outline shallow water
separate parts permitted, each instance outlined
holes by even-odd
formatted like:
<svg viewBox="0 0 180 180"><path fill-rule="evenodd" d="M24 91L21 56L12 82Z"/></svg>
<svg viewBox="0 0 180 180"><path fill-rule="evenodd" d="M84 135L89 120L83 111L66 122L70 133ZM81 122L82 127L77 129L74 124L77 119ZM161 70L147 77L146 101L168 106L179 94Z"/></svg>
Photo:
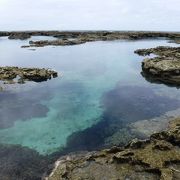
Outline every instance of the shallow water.
<svg viewBox="0 0 180 180"><path fill-rule="evenodd" d="M93 42L75 46L55 47L50 46L41 48L36 48L36 51L31 51L20 47L27 44L29 40L22 41L18 40L7 40L7 38L0 38L0 66L40 67L51 68L59 72L59 77L46 82L38 83L27 83L23 85L6 85L4 91L0 92L0 144L20 145L24 147L28 147L44 155L62 151L88 150L95 149L108 143L112 145L112 141L116 140L114 134L120 133L125 139L127 135L131 140L136 135L130 136L124 128L131 123L141 120L148 120L165 114L166 112L180 108L180 93L178 89L160 84L151 84L144 79L141 75L141 62L143 58L133 53L135 49L142 48L155 47L159 45L167 45L172 46L175 44L169 44L164 40L119 41L107 42Z"/></svg>

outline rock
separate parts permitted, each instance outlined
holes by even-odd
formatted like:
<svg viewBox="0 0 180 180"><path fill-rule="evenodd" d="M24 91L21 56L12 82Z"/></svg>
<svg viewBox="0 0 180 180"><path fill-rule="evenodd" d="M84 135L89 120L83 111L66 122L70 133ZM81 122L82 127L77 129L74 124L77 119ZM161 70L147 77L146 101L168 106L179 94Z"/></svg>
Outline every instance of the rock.
<svg viewBox="0 0 180 180"><path fill-rule="evenodd" d="M170 143L163 140L159 140L161 141L155 141L153 149L162 150L162 151L171 150L173 147L171 143L170 145Z"/></svg>
<svg viewBox="0 0 180 180"><path fill-rule="evenodd" d="M75 45L82 44L86 42L86 41L78 39L74 40L60 39L62 40L55 40L47 41L49 40L34 41L29 41L29 46L22 46L23 48L30 47L37 47L52 46L60 46Z"/></svg>
<svg viewBox="0 0 180 180"><path fill-rule="evenodd" d="M17 39L21 40L25 40L31 38L31 35L27 33L13 33L9 35L8 39L16 39L17 41Z"/></svg>
<svg viewBox="0 0 180 180"><path fill-rule="evenodd" d="M39 82L46 81L52 78L52 77L55 78L58 76L58 73L52 70L47 69L31 68L27 68L9 67L0 67L0 81L3 81L8 84L15 83L17 83L13 80L18 76L19 78L16 82L22 84L26 82L24 81L30 81Z"/></svg>
<svg viewBox="0 0 180 180"><path fill-rule="evenodd" d="M95 180L104 179L150 179L154 180L159 179L164 180L176 178L180 178L180 174L177 173L180 171L180 152L179 148L180 144L180 131L179 133L180 125L180 118L171 122L169 126L169 130L152 135L150 139L145 141L140 141L136 140L123 149L123 148L114 147L111 149L99 151L91 153L75 155L71 155L62 157L55 163L55 168L46 180L59 180L70 179L68 180L91 179Z"/></svg>
<svg viewBox="0 0 180 180"><path fill-rule="evenodd" d="M27 45L23 45L25 46L21 46L21 48L29 48L31 46Z"/></svg>
<svg viewBox="0 0 180 180"><path fill-rule="evenodd" d="M10 39L19 39L23 40L28 38L32 36L50 36L58 38L57 40L51 41L33 41L33 45L32 43L31 46L41 47L50 45L61 46L72 45L81 44L86 42L97 41L108 41L125 39L126 40L133 40L159 38L166 38L175 42L178 42L180 38L180 33L166 32L162 32L142 31L83 31L63 31L65 32L59 31L30 31L12 32L8 32L4 31L6 32L0 32L0 36L9 36ZM21 46L24 48L27 46Z"/></svg>
<svg viewBox="0 0 180 180"><path fill-rule="evenodd" d="M159 46L161 47L146 49L140 49L135 51L135 53L136 53L143 56L149 55L153 53L153 54L157 55L156 57L152 58L146 58L142 63L142 74L148 81L155 82L162 82L166 84L171 84L179 86L180 84L180 47L165 47Z"/></svg>

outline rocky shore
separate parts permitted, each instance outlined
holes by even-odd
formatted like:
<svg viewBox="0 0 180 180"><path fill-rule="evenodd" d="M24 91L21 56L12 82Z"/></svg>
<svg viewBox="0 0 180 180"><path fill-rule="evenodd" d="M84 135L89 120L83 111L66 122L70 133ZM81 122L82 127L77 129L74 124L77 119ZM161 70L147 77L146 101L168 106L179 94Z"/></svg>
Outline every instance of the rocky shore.
<svg viewBox="0 0 180 180"><path fill-rule="evenodd" d="M180 84L180 47L167 47L159 46L161 47L146 49L140 49L135 51L138 55L145 56L153 54L156 55L155 57L151 58L145 58L143 62L142 63L142 74L148 81L153 82L162 82L166 84L171 85L179 86Z"/></svg>
<svg viewBox="0 0 180 180"><path fill-rule="evenodd" d="M72 40L62 39L64 40L59 39L61 40L55 40L47 41L49 40L34 41L29 41L29 45L25 46L22 46L22 48L34 47L38 47L51 46L49 45L54 46L63 46L72 45L76 45L85 43L85 41L78 39Z"/></svg>
<svg viewBox="0 0 180 180"><path fill-rule="evenodd" d="M27 68L9 67L0 67L0 81L2 81L6 84L10 84L19 83L21 84L27 82L25 81L30 81L39 82L46 81L52 78L56 78L58 75L58 73L52 70L41 68L43 69L37 68Z"/></svg>
<svg viewBox="0 0 180 180"><path fill-rule="evenodd" d="M114 147L97 152L87 153L65 156L61 158L55 163L55 167L53 171L50 175L46 180L60 180L71 179L75 180L84 179L91 179L95 180L106 179L149 179L154 180L158 179L165 180L180 179L180 120L179 118L170 122L168 130L158 133L156 133L150 136L150 139L142 141L138 140L133 141L123 148L118 147Z"/></svg>
<svg viewBox="0 0 180 180"><path fill-rule="evenodd" d="M56 46L73 45L80 44L91 41L101 41L122 40L120 39L129 40L134 40L152 38L166 38L166 39L179 41L180 37L180 33L170 32L162 32L142 31L28 31L10 32L4 31L3 33L1 30L0 34L0 38L2 36L8 36L10 40L11 39L18 39L23 40L31 38L31 36L47 36L56 37L57 39L58 40L36 41L30 41L29 45L21 46L24 47L40 47L50 45Z"/></svg>

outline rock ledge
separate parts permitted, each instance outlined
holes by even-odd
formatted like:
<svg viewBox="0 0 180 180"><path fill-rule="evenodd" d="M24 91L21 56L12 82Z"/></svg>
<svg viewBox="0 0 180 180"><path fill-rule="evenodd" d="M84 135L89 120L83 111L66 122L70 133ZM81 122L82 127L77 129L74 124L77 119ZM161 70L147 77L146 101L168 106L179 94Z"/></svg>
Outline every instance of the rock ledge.
<svg viewBox="0 0 180 180"><path fill-rule="evenodd" d="M179 86L180 84L180 47L168 47L160 46L156 48L144 49L140 49L135 51L138 55L145 56L153 54L158 56L156 56L152 58L146 58L142 63L142 74L148 81L153 82L162 82L166 84Z"/></svg>
<svg viewBox="0 0 180 180"><path fill-rule="evenodd" d="M24 81L31 81L38 82L47 81L48 79L55 78L58 76L58 73L52 70L41 68L43 69L37 68L26 68L10 67L6 66L8 67L0 67L0 81L2 81L6 84L19 83L21 84L26 82ZM17 80L17 81L15 80L16 78Z"/></svg>

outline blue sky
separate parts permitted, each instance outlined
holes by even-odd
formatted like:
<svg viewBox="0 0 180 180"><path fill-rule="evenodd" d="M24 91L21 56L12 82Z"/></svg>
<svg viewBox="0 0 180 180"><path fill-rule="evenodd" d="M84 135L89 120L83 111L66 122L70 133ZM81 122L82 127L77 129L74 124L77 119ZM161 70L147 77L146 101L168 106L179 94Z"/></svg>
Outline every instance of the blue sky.
<svg viewBox="0 0 180 180"><path fill-rule="evenodd" d="M180 31L180 0L111 0L0 0L0 30L152 30L175 31Z"/></svg>

